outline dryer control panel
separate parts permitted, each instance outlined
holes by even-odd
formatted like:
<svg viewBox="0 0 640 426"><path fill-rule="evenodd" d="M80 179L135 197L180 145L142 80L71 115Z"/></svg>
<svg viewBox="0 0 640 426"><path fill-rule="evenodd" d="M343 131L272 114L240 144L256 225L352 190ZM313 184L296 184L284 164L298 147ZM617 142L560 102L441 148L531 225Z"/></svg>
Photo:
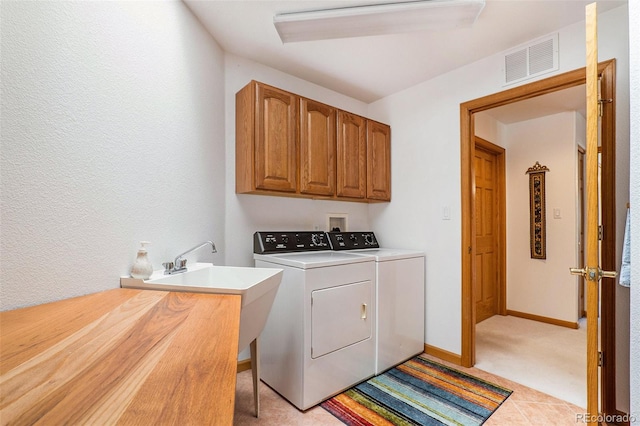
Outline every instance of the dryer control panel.
<svg viewBox="0 0 640 426"><path fill-rule="evenodd" d="M326 233L318 231L312 232L276 232L271 231L267 232L254 232L254 253L262 254L273 253L280 253L304 251L332 250Z"/></svg>
<svg viewBox="0 0 640 426"><path fill-rule="evenodd" d="M333 250L353 250L358 249L379 248L378 242L373 232L369 231L367 232L329 232L328 235Z"/></svg>

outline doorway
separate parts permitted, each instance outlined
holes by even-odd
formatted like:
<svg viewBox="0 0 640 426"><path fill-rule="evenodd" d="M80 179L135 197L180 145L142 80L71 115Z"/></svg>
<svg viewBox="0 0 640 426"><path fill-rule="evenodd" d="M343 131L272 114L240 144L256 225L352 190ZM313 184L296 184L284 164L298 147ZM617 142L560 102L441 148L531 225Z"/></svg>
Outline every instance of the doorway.
<svg viewBox="0 0 640 426"><path fill-rule="evenodd" d="M464 103L460 105L461 117L461 182L462 226L461 251L462 265L462 346L461 361L464 366L469 367L475 364L476 283L474 273L476 265L477 246L475 241L476 223L474 188L475 171L474 160L474 113L578 85L585 84L586 70L583 68ZM602 243L602 269L615 271L615 101L603 103L604 112L602 122L602 224L604 229ZM615 413L615 291L613 279L602 279L601 325L601 338L604 363L601 370L602 382L602 408L604 413ZM602 79L602 98L607 99L615 99L615 59L599 63L598 71Z"/></svg>
<svg viewBox="0 0 640 426"><path fill-rule="evenodd" d="M578 169L578 147L585 145L586 104L584 84L474 114L475 135L493 142L506 150L506 236L506 294L509 300L506 316L496 315L485 319L478 301L483 298L481 283L486 275L481 241L477 241L476 272L476 341L476 367L580 406L586 406L586 323L579 321L578 278L567 274L567 267L578 263L579 218ZM526 172L536 161L548 168L546 183L546 259L531 258L530 229L530 179ZM484 238L483 199L484 173L476 145L476 195L476 240ZM492 210L500 209L496 202Z"/></svg>

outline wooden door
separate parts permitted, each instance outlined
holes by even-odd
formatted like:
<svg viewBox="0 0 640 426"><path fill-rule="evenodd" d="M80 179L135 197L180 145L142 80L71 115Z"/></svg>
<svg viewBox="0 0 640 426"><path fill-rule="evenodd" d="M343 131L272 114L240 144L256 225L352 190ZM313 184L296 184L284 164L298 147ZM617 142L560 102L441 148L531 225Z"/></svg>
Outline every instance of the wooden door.
<svg viewBox="0 0 640 426"><path fill-rule="evenodd" d="M297 96L270 86L256 83L255 177L255 185L257 189L291 192L297 192L297 150L298 116Z"/></svg>
<svg viewBox="0 0 640 426"><path fill-rule="evenodd" d="M476 324L492 316L500 313L501 294L503 290L502 269L503 269L501 219L504 213L504 167L501 163L500 155L504 155L504 150L479 138L476 138L475 159L476 235L475 234L476 246L475 278L476 287L474 292L476 308Z"/></svg>
<svg viewBox="0 0 640 426"><path fill-rule="evenodd" d="M582 270L582 275L586 278L587 296L587 412L591 418L596 419L599 412L598 350L599 284L600 275L599 258L599 245L598 230L599 222L598 157L598 84L597 15L596 4L592 3L586 7L586 81L587 103L586 154L586 265ZM598 425L598 421L591 421L587 424Z"/></svg>
<svg viewBox="0 0 640 426"><path fill-rule="evenodd" d="M367 198L370 199L384 201L390 201L391 197L391 161L390 157L391 153L391 131L390 126L370 120L368 120L367 125Z"/></svg>
<svg viewBox="0 0 640 426"><path fill-rule="evenodd" d="M348 113L344 111L338 111L338 120L337 157L337 195L340 197L361 198L365 198L366 194L366 119L357 115Z"/></svg>
<svg viewBox="0 0 640 426"><path fill-rule="evenodd" d="M582 268L572 268L571 273L583 276L586 281L587 345L587 423L591 425L597 425L600 411L599 402L599 315L600 311L599 298L599 283L602 277L614 278L617 273L604 271L600 268L599 235L599 202L598 155L599 121L598 105L599 99L599 83L597 39L597 13L596 2L586 6L586 83L587 105L586 148L586 220L585 224L586 258L586 265Z"/></svg>
<svg viewBox="0 0 640 426"><path fill-rule="evenodd" d="M301 98L300 104L300 193L331 196L335 194L336 168L336 111L333 107L307 99Z"/></svg>

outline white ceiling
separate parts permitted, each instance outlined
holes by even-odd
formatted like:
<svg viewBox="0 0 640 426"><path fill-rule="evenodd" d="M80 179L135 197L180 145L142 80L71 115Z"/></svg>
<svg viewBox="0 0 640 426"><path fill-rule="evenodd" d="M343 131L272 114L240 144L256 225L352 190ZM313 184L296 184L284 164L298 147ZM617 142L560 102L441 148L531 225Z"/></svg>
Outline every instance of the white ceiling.
<svg viewBox="0 0 640 426"><path fill-rule="evenodd" d="M424 32L282 44L273 24L273 16L278 13L388 2L390 0L307 0L289 1L271 0L255 1L233 0L183 0L225 51L260 63L359 100L369 103L490 55L507 50L552 32L564 26L584 20L584 6L594 0L486 0L485 8L472 28L432 32ZM598 13L627 4L627 0L599 0Z"/></svg>

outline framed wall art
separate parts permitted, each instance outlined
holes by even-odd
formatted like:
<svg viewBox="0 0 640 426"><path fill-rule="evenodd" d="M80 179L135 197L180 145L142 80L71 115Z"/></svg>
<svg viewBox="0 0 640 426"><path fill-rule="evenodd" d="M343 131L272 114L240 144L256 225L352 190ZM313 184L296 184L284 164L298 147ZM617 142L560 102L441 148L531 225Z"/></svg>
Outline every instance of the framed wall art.
<svg viewBox="0 0 640 426"><path fill-rule="evenodd" d="M546 216L545 193L545 173L550 170L545 166L541 165L537 162L525 172L529 175L529 193L530 215L530 246L531 258L538 259L546 259Z"/></svg>

